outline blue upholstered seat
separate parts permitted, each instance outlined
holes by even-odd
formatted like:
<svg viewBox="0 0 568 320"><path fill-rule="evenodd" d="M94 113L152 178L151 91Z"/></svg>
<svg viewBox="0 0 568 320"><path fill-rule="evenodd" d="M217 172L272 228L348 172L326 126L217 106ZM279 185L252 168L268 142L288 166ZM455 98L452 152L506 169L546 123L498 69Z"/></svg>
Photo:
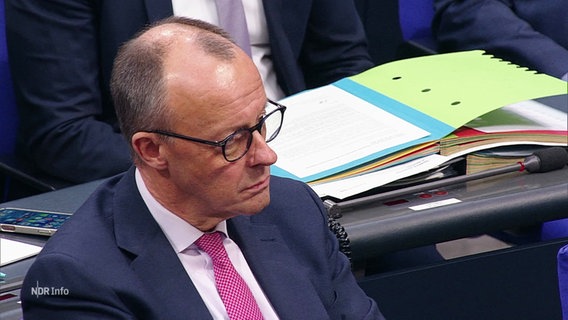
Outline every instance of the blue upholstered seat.
<svg viewBox="0 0 568 320"><path fill-rule="evenodd" d="M562 310L563 320L568 320L568 245L565 245L559 250L557 258L558 264L558 269L559 291L560 297Z"/></svg>

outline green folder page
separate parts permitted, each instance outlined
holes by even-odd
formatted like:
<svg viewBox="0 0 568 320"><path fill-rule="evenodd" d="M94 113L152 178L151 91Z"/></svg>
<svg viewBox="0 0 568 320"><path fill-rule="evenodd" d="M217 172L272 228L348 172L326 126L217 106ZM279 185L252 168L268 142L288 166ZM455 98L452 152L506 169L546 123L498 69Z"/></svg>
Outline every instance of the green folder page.
<svg viewBox="0 0 568 320"><path fill-rule="evenodd" d="M508 104L542 97L568 93L568 83L544 74L539 74L489 55L480 50L425 56L386 63L349 78L354 82L400 102L449 125L457 129L477 117Z"/></svg>

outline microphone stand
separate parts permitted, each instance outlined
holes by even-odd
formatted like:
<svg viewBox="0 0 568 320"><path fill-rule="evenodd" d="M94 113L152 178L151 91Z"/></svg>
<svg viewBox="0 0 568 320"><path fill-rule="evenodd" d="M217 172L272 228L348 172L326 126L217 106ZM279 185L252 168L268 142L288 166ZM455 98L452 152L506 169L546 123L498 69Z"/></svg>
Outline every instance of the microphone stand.
<svg viewBox="0 0 568 320"><path fill-rule="evenodd" d="M459 183L467 182L493 176L517 171L540 172L544 172L562 168L568 161L568 154L566 150L562 148L556 147L543 150L525 158L525 161L512 165L483 171L468 175L464 175L435 181L395 190L378 194L340 202L338 203L329 199L323 201L329 215L334 218L340 218L342 215L342 210L353 207L414 193L432 189L440 188Z"/></svg>

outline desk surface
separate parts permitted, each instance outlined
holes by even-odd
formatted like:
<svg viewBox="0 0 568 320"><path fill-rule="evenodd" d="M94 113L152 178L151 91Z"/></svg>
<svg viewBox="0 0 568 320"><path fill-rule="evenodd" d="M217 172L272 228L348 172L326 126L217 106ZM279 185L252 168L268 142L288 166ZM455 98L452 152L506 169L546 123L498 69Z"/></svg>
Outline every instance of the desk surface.
<svg viewBox="0 0 568 320"><path fill-rule="evenodd" d="M531 225L545 221L568 217L568 166L563 169L545 173L528 173L516 172L450 186L417 194L413 194L344 210L343 215L338 221L344 226L351 242L354 260L383 253L447 241L512 228ZM71 212L75 211L102 181L96 181L1 204L0 207L8 206ZM429 208L419 210L411 208L421 205ZM451 204L442 205L444 201Z"/></svg>
<svg viewBox="0 0 568 320"><path fill-rule="evenodd" d="M380 202L344 210L343 215L338 221L343 225L350 239L353 259L358 260L366 256L380 255L384 253L473 236L517 227L528 226L547 221L568 217L568 166L563 169L546 173L525 173L517 172L454 185L440 189L430 190ZM424 206L421 210L416 209L415 206Z"/></svg>
<svg viewBox="0 0 568 320"><path fill-rule="evenodd" d="M406 320L424 319L433 320L457 319L462 320L497 319L501 320L514 319L531 320L562 319L558 282L556 256L560 247L566 245L568 239L559 239L552 241L521 245L505 249L457 258L448 262L368 277L359 282L363 290L378 302L379 306L387 319Z"/></svg>

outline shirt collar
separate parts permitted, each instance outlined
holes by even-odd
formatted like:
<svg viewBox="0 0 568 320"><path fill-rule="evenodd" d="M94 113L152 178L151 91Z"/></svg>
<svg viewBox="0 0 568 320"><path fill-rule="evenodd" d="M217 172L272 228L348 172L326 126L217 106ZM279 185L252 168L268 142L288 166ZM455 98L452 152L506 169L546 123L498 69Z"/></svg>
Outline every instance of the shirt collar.
<svg viewBox="0 0 568 320"><path fill-rule="evenodd" d="M161 205L151 194L147 188L137 167L136 169L135 177L137 188L150 212L162 230L175 251L179 253L185 250L195 242L204 233ZM223 233L228 237L227 230L226 221L223 221L216 226L215 231L219 231Z"/></svg>

